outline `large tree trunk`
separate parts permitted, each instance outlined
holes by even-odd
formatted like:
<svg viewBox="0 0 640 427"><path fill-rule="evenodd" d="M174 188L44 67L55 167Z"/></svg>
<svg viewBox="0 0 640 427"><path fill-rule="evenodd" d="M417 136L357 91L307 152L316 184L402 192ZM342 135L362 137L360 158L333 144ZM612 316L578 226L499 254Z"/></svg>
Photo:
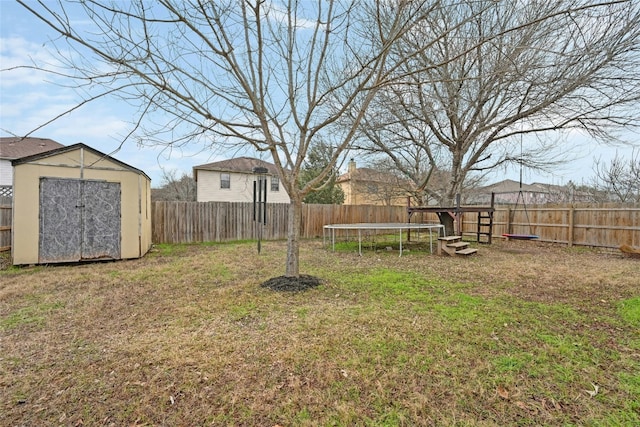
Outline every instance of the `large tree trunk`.
<svg viewBox="0 0 640 427"><path fill-rule="evenodd" d="M299 277L299 249L300 241L301 219L302 201L292 197L290 203L288 215L288 230L286 267L285 276L290 277Z"/></svg>
<svg viewBox="0 0 640 427"><path fill-rule="evenodd" d="M446 236L452 236L457 234L455 229L454 218L447 212L441 212L443 213L438 213L438 215L440 222L445 228L445 232Z"/></svg>

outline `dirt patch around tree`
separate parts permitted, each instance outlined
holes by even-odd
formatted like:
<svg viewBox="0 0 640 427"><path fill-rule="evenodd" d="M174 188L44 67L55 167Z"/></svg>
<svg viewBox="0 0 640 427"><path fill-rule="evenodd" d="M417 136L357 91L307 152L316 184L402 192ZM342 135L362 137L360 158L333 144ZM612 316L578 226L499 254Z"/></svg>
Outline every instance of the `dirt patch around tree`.
<svg viewBox="0 0 640 427"><path fill-rule="evenodd" d="M283 276L274 277L266 281L259 286L267 288L275 291L284 292L301 292L321 285L321 281L319 278L309 275L300 275L299 277Z"/></svg>

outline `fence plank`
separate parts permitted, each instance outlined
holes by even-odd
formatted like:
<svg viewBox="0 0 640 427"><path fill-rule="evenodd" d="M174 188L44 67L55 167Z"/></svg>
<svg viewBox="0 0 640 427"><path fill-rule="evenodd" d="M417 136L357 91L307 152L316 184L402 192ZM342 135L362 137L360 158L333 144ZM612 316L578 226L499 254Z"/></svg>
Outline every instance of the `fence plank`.
<svg viewBox="0 0 640 427"><path fill-rule="evenodd" d="M6 205L0 204L0 251L5 251L11 249L11 241L12 219L12 209L11 205Z"/></svg>

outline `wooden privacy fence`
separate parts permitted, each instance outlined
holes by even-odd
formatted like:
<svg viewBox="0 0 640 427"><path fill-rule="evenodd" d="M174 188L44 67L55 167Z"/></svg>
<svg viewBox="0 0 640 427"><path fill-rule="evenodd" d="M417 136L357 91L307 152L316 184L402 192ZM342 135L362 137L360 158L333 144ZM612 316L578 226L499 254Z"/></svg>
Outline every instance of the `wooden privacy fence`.
<svg viewBox="0 0 640 427"><path fill-rule="evenodd" d="M253 203L205 202L183 202L157 201L152 203L152 239L154 243L188 243L214 241L246 240L257 238L256 225L253 220ZM267 224L263 229L262 238L267 240L286 238L288 204L267 204Z"/></svg>
<svg viewBox="0 0 640 427"><path fill-rule="evenodd" d="M628 206L615 204L603 206L577 205L532 206L525 208L497 207L494 216L493 234L498 237L505 233L538 235L541 241L560 243L571 245L616 248L623 244L640 248L640 206ZM153 243L191 243L212 241L255 240L257 235L252 203L204 202L165 202L157 201L152 204ZM318 205L303 205L301 232L301 238L315 238L323 236L323 226L327 224L405 222L407 218L406 208L402 206L390 206ZM286 239L289 204L267 204L267 224L263 229L262 237L267 240ZM0 250L10 250L12 213L10 205L0 204ZM477 224L476 213L467 213L463 215L462 233L475 236ZM438 218L434 213L414 215L412 222L437 222Z"/></svg>
<svg viewBox="0 0 640 427"><path fill-rule="evenodd" d="M541 205L522 207L515 209L508 207L496 208L494 215L493 232L494 236L500 236L505 233L538 235L541 241L583 246L618 248L622 243L636 247L640 246L640 206L625 206L620 204L598 205ZM463 234L476 234L477 222L473 214L465 214L463 221Z"/></svg>
<svg viewBox="0 0 640 427"><path fill-rule="evenodd" d="M536 234L543 241L585 246L616 248L623 244L640 247L640 207L618 205L596 206L562 205L550 206L546 205L515 209L508 207L497 207L494 216L493 236L500 236L504 233L525 234ZM257 234L253 216L253 203L203 202L153 202L153 242L158 243L187 243L211 241L248 240L256 239ZM407 222L407 215L405 206L391 206L315 205L303 205L301 232L301 238L323 237L323 225L368 222ZM267 222L262 235L264 239L286 239L289 204L267 204ZM463 217L463 233L475 235L477 222L475 213L466 213ZM419 216L414 215L413 222L437 222L436 214L424 214Z"/></svg>
<svg viewBox="0 0 640 427"><path fill-rule="evenodd" d="M253 220L253 203L207 202L176 202L158 201L152 203L153 243L188 243L212 241L250 240L258 238L256 224ZM303 205L301 232L301 238L321 237L323 233L323 226L327 224L367 222L405 222L407 217L405 208L401 206L364 206L342 205ZM262 238L268 240L285 239L287 235L287 225L289 204L267 204L267 224L263 227Z"/></svg>
<svg viewBox="0 0 640 427"><path fill-rule="evenodd" d="M9 205L1 204L0 202L0 251L6 251L11 249L11 241L12 219L12 208L10 204Z"/></svg>

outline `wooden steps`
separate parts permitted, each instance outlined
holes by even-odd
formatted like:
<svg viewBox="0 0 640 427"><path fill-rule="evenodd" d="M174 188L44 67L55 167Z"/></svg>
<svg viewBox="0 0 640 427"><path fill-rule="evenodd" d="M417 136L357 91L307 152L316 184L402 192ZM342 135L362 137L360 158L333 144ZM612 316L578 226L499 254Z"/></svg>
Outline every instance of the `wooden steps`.
<svg viewBox="0 0 640 427"><path fill-rule="evenodd" d="M446 254L452 256L468 256L476 253L477 249L473 248L469 248L469 243L462 241L462 236L449 236L438 238L437 251L437 255L442 255Z"/></svg>
<svg viewBox="0 0 640 427"><path fill-rule="evenodd" d="M464 248L466 249L462 249L455 251L456 255L461 255L466 256L471 255L477 252L477 249L473 248Z"/></svg>

